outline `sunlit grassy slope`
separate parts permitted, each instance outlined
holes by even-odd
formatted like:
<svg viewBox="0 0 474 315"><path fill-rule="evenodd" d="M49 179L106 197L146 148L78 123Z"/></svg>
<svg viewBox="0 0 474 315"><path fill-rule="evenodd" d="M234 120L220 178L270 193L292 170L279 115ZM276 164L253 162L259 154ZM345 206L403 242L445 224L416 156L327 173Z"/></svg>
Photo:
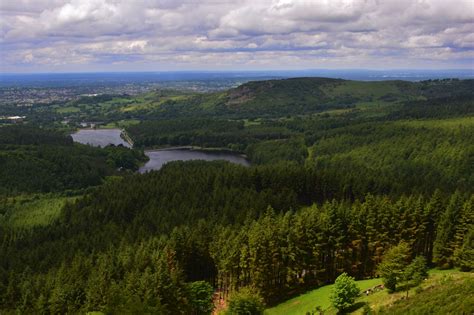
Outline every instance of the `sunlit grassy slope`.
<svg viewBox="0 0 474 315"><path fill-rule="evenodd" d="M362 295L355 302L360 307L351 314L362 314L363 310L362 306L367 303L372 310L386 314L463 314L471 314L474 310L474 297L472 294L474 287L474 273L465 273L454 270L431 270L429 278L423 282L419 289L413 288L408 292L408 299L406 299L406 291L390 294L385 290L374 293L368 296ZM292 299L286 301L265 311L265 315L303 315L314 310L319 306L325 311L325 315L336 314L336 310L331 306L329 299L333 285L328 285L316 289ZM382 283L382 279L356 281L361 291ZM456 309L461 312L456 313Z"/></svg>
<svg viewBox="0 0 474 315"><path fill-rule="evenodd" d="M470 314L474 314L474 273L463 273L450 270L432 273L430 278L421 285L421 289L411 289L406 299L406 293L402 292L395 294L389 296L386 292L369 296L368 303L380 314L405 315ZM359 311L358 314L363 314Z"/></svg>
<svg viewBox="0 0 474 315"><path fill-rule="evenodd" d="M333 285L328 285L316 289L282 303L275 307L267 309L265 312L266 315L286 315L299 314L304 315L319 306L323 309L331 309L330 300L330 296ZM367 280L362 280L356 282L362 291L382 283L382 279L371 279Z"/></svg>

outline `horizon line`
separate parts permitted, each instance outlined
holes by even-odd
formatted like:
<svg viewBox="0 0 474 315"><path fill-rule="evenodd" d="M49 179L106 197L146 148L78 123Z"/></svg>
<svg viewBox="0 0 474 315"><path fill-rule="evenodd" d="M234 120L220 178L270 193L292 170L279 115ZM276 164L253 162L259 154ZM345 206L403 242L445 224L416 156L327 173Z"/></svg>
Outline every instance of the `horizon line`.
<svg viewBox="0 0 474 315"><path fill-rule="evenodd" d="M0 76L7 75L32 75L77 74L120 74L124 73L135 74L151 74L174 73L260 73L283 72L305 72L328 71L336 72L345 71L355 72L360 71L380 72L389 71L401 71L434 72L450 71L467 72L474 72L474 68L470 69L462 68L431 68L427 69L423 68L389 68L385 69L369 68L310 68L308 69L261 69L247 70L249 69L241 70L168 70L146 71L134 70L112 71L80 71L36 72L0 72Z"/></svg>

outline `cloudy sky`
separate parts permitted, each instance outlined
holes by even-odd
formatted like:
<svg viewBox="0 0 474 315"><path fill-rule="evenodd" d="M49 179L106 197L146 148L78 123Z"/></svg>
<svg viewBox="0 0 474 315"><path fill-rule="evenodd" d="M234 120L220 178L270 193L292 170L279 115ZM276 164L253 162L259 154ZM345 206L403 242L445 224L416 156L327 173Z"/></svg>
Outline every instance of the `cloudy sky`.
<svg viewBox="0 0 474 315"><path fill-rule="evenodd" d="M438 69L443 68L474 68L474 0L245 0L0 0L0 72L96 71L225 70L347 68L391 69L396 68Z"/></svg>

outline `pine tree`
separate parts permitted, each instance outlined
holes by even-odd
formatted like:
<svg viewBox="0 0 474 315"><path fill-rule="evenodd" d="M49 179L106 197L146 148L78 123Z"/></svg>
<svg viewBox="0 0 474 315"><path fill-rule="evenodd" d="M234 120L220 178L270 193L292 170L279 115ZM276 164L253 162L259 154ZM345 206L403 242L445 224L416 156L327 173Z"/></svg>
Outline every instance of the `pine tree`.
<svg viewBox="0 0 474 315"><path fill-rule="evenodd" d="M410 251L409 247L407 243L402 242L396 246L391 248L384 254L383 259L381 263L378 267L378 271L383 278L384 284L387 289L391 292L395 291L399 282L403 280L404 269L408 265L410 256Z"/></svg>
<svg viewBox="0 0 474 315"><path fill-rule="evenodd" d="M455 227L455 232L454 239L452 245L454 252L460 249L465 243L466 238L468 233L474 229L474 194L470 199L466 200L462 208L458 224Z"/></svg>
<svg viewBox="0 0 474 315"><path fill-rule="evenodd" d="M454 252L454 257L455 265L463 271L470 271L474 270L474 231L472 228L465 237L463 245Z"/></svg>
<svg viewBox="0 0 474 315"><path fill-rule="evenodd" d="M439 218L442 213L444 209L444 205L443 198L441 191L438 189L436 189L429 202L425 207L424 216L426 219L425 233L424 238L425 240L423 248L423 254L427 259L428 263L432 263L433 253L433 244L435 240Z"/></svg>
<svg viewBox="0 0 474 315"><path fill-rule="evenodd" d="M433 262L443 268L453 268L453 254L454 250L456 226L459 222L462 209L462 200L459 192L457 192L451 196L450 201L445 211L442 215L437 229L437 235L433 247Z"/></svg>

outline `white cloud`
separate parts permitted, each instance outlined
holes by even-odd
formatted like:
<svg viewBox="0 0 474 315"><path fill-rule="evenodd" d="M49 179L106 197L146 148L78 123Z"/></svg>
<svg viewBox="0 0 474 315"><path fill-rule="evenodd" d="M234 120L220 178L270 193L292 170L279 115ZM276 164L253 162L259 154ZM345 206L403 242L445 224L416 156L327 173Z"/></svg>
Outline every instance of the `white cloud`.
<svg viewBox="0 0 474 315"><path fill-rule="evenodd" d="M112 64L140 64L200 67L290 67L409 67L430 65L452 67L474 67L474 1L470 0L267 0L133 0L2 0L0 4L0 48L2 56L1 68L14 70L18 65L40 65L45 68L72 63L94 66Z"/></svg>

